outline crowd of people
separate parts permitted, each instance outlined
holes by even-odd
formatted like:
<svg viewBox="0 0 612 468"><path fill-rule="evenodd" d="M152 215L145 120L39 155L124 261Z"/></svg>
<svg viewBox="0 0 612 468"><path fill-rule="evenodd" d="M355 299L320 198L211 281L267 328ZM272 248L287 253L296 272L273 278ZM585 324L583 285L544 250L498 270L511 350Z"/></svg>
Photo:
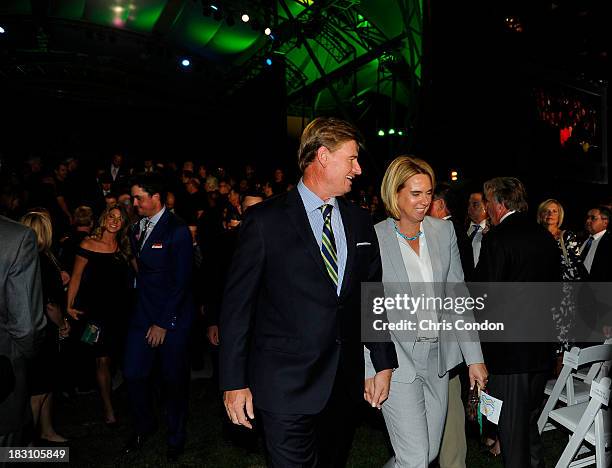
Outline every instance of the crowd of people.
<svg viewBox="0 0 612 468"><path fill-rule="evenodd" d="M441 468L465 467L465 381L505 401L499 425L486 425L482 443L508 467L541 466L541 452L533 416L544 400L544 384L554 371L555 353L549 343L483 343L454 334L417 331L408 336L389 332L383 341L362 343L359 316L362 281L397 285L397 293L433 295L438 285L450 297L449 284L468 282L612 282L612 241L609 234L610 206L587 207L584 234L563 229L564 213L561 201L547 198L529 215L526 188L517 178L496 177L462 199L452 185L437 182L432 167L422 159L401 155L388 166L379 191L372 186L350 192L362 170L357 159L362 138L353 125L335 118L318 118L303 131L298 157L301 178L289 182L279 167L263 178L250 163L235 174L203 162L146 160L129 168L122 153L113 154L107 164L87 172L74 157L50 165L39 158L30 158L23 167L3 168L0 271L5 290L0 307L0 356L3 390L0 394L0 446L68 444L53 423L53 397L96 387L101 399L101 418L110 428L117 424L112 391L124 378L135 432L122 449L127 454L143 448L157 427L150 377L155 374L163 385L169 461L179 460L187 439L189 370L203 367L204 345L211 346L225 408L232 423L252 429L255 417L261 423L269 466L345 466L360 401L381 409L395 454L388 466L422 468L437 459ZM553 316L558 331L557 355L574 344L572 332L578 311L567 287ZM436 312L417 310L418 318L437 320Z"/></svg>

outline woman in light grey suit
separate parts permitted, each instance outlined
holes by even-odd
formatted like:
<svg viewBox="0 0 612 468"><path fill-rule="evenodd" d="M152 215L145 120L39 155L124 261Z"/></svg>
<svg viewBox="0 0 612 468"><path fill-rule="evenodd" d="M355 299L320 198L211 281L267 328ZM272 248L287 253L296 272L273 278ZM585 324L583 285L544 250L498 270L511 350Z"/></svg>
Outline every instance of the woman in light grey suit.
<svg viewBox="0 0 612 468"><path fill-rule="evenodd" d="M487 374L477 336L461 336L455 329L439 331L418 325L442 322L441 311L420 307L413 316L405 310L387 309L389 323L408 319L415 323L415 330L390 332L398 354L399 367L393 374L389 397L381 408L396 456L387 463L388 467L411 467L426 468L438 454L447 411L448 387L448 371L464 360L468 364L471 387L476 381L483 389L487 381ZM467 294L453 224L447 221L425 216L431 202L435 180L432 168L423 160L401 155L390 164L383 179L381 193L389 217L375 226L380 246L386 297L401 295L447 298ZM373 391L372 377L374 372L366 349L366 394Z"/></svg>

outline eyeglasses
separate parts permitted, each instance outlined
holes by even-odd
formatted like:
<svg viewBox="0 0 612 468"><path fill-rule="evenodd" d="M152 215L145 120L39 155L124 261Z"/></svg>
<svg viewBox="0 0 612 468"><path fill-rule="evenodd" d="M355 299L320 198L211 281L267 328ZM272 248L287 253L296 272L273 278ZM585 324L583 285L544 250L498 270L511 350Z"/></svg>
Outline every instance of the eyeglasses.
<svg viewBox="0 0 612 468"><path fill-rule="evenodd" d="M586 217L586 221L587 220L595 221L599 219L607 220L609 218L602 217L598 215L587 215Z"/></svg>

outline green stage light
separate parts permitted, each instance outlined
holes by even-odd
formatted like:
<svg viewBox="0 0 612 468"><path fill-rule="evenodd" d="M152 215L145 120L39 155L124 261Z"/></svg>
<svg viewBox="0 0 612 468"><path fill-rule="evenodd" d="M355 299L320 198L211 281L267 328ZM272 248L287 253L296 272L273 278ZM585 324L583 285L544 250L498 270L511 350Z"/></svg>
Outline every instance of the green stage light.
<svg viewBox="0 0 612 468"><path fill-rule="evenodd" d="M382 137L386 135L385 134L384 129L383 131L382 129L378 131L378 136Z"/></svg>
<svg viewBox="0 0 612 468"><path fill-rule="evenodd" d="M390 130L389 128L388 134L390 135L394 135L395 133L395 129L391 128Z"/></svg>

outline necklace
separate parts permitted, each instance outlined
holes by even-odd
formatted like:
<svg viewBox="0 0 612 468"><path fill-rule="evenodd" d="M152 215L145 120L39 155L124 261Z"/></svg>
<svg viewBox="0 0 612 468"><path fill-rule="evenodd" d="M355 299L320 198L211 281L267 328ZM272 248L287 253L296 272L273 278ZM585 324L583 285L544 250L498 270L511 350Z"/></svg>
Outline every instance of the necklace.
<svg viewBox="0 0 612 468"><path fill-rule="evenodd" d="M408 236L402 233L399 229L396 223L394 221L394 226L395 232L401 236L404 240L409 241L413 241L418 239L419 237L423 236L423 233L420 229L415 236L411 237Z"/></svg>

